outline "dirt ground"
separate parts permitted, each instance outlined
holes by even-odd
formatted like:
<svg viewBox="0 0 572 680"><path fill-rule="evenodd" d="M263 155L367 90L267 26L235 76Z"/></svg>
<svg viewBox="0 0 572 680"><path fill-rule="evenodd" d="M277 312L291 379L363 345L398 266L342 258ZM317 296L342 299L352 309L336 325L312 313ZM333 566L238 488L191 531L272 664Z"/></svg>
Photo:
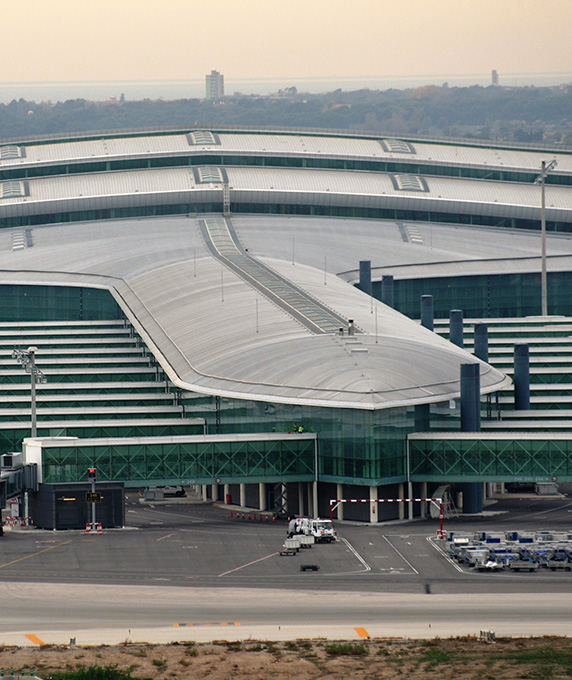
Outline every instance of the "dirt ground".
<svg viewBox="0 0 572 680"><path fill-rule="evenodd" d="M375 639L358 642L334 642L318 639L271 643L251 640L240 642L218 642L206 644L182 643L170 645L154 645L128 643L115 647L89 647L49 646L34 648L0 647L0 668L8 678L12 668L15 676L24 668L27 676L32 672L43 678L49 678L51 673L95 665L110 666L130 672L136 678L195 680L206 678L210 680L315 680L383 680L397 678L404 680L513 680L522 678L559 680L572 677L572 640L568 638L546 637L521 639L508 638L487 642L472 638L460 638L419 641L396 639Z"/></svg>

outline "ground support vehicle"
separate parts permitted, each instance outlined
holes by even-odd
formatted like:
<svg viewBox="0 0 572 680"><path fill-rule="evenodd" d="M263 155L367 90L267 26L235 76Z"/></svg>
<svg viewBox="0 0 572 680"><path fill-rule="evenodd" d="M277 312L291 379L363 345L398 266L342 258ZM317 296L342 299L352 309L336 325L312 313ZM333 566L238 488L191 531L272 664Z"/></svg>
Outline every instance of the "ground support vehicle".
<svg viewBox="0 0 572 680"><path fill-rule="evenodd" d="M283 546L280 552L280 555L287 555L289 556L297 554L300 547L300 537L294 537L290 538L286 538Z"/></svg>
<svg viewBox="0 0 572 680"><path fill-rule="evenodd" d="M542 566L552 571L563 570L568 572L572 571L572 563L568 560L564 560L552 559L548 558Z"/></svg>
<svg viewBox="0 0 572 680"><path fill-rule="evenodd" d="M331 542L336 541L337 537L332 520L327 519L300 517L290 519L288 526L288 537L299 535L313 536L315 542Z"/></svg>
<svg viewBox="0 0 572 680"><path fill-rule="evenodd" d="M319 570L319 566L315 564L303 564L301 565L300 566L300 571L317 571Z"/></svg>
<svg viewBox="0 0 572 680"><path fill-rule="evenodd" d="M516 558L509 561L508 564L509 569L516 572L522 571L526 571L533 572L538 570L539 566L539 562L535 561L531 558L525 559L516 556Z"/></svg>
<svg viewBox="0 0 572 680"><path fill-rule="evenodd" d="M490 557L485 560L474 565L474 569L479 572L492 571L502 571L505 567L504 563L497 559L491 559Z"/></svg>
<svg viewBox="0 0 572 680"><path fill-rule="evenodd" d="M297 550L293 548L288 548L285 546L283 546L279 553L281 557L282 556L293 556L297 555Z"/></svg>
<svg viewBox="0 0 572 680"><path fill-rule="evenodd" d="M297 537L300 543L300 548L303 549L311 549L314 543L315 543L315 539L313 536L309 535L301 535Z"/></svg>

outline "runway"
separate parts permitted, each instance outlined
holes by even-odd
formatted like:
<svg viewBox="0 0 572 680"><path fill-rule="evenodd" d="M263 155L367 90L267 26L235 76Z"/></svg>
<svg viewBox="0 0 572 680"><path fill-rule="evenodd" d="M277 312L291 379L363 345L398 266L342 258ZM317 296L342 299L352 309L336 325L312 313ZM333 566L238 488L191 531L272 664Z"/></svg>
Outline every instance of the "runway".
<svg viewBox="0 0 572 680"><path fill-rule="evenodd" d="M572 629L572 594L515 594L413 595L405 593L382 593L311 590L300 592L281 589L236 589L95 585L19 583L2 583L2 610L11 614L0 623L0 644L9 645L68 644L73 637L78 645L117 644L125 641L159 643L193 640L197 641L258 639L269 640L285 640L301 638L356 639L361 637L420 638L478 635L481 630L494 631L497 636L571 635Z"/></svg>

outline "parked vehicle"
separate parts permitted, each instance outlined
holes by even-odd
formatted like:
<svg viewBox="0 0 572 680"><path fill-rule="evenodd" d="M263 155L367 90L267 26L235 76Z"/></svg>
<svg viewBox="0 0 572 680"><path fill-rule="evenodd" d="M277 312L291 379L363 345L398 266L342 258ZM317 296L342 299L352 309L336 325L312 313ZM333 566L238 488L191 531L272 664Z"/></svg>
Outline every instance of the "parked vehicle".
<svg viewBox="0 0 572 680"><path fill-rule="evenodd" d="M314 537L315 542L331 542L336 540L337 535L332 521L327 519L301 517L291 519L288 525L288 536L292 537L298 534L309 535Z"/></svg>
<svg viewBox="0 0 572 680"><path fill-rule="evenodd" d="M186 492L183 486L165 486L158 488L162 489L165 497L186 497Z"/></svg>

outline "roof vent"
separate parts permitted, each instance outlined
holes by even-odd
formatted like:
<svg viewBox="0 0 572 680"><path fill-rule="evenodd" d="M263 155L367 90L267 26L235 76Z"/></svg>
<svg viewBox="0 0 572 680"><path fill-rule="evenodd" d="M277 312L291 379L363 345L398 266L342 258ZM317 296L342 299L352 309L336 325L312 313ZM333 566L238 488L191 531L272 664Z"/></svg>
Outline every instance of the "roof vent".
<svg viewBox="0 0 572 680"><path fill-rule="evenodd" d="M382 140L378 140L384 151L388 153L416 154L416 150L411 143L403 140L397 139L384 139Z"/></svg>
<svg viewBox="0 0 572 680"><path fill-rule="evenodd" d="M405 191L428 192L429 190L426 180L424 178L417 175L407 174L400 174L396 175L390 175L391 180L395 189L399 191Z"/></svg>
<svg viewBox="0 0 572 680"><path fill-rule="evenodd" d="M226 174L222 168L215 166L203 166L201 167L194 168L195 178L197 183L224 183L227 181Z"/></svg>
<svg viewBox="0 0 572 680"><path fill-rule="evenodd" d="M189 145L198 145L202 146L209 145L220 145L220 138L216 135L209 131L203 130L198 130L189 133L186 135Z"/></svg>
<svg viewBox="0 0 572 680"><path fill-rule="evenodd" d="M25 156L25 148L15 145L0 146L0 160L14 159L21 158Z"/></svg>
<svg viewBox="0 0 572 680"><path fill-rule="evenodd" d="M13 198L26 196L28 194L27 187L27 182L15 181L6 181L0 183L0 198L4 199L7 198Z"/></svg>

